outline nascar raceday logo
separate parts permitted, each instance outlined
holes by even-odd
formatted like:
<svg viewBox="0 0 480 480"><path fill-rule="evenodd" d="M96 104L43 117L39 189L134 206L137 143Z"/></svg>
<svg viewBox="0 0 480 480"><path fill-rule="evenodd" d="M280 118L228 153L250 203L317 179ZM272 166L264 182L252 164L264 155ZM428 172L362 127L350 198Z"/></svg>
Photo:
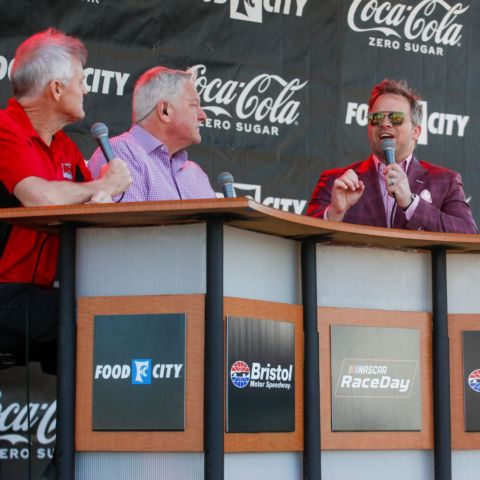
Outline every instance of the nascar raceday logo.
<svg viewBox="0 0 480 480"><path fill-rule="evenodd" d="M478 393L480 393L480 369L478 369L471 372L468 377L468 383L471 389Z"/></svg>
<svg viewBox="0 0 480 480"><path fill-rule="evenodd" d="M369 32L369 46L425 54L444 56L444 47L461 46L463 25L456 20L471 7L458 2L452 5L444 0L426 0L418 1L413 6L395 2L376 0L353 0L347 13L347 23L350 29L356 32ZM384 36L376 36L380 33Z"/></svg>
<svg viewBox="0 0 480 480"><path fill-rule="evenodd" d="M214 4L224 4L230 1L230 18L232 19L259 23L263 23L263 12L287 15L293 15L301 17L308 0L213 0ZM203 0L205 2L209 4L212 0Z"/></svg>
<svg viewBox="0 0 480 480"><path fill-rule="evenodd" d="M292 388L293 376L293 364L285 368L281 365L273 366L269 363L263 365L257 362L252 362L251 368L243 360L238 360L233 363L230 369L230 377L232 384L236 387L241 389L248 386L252 388L281 389L289 390Z"/></svg>
<svg viewBox="0 0 480 480"><path fill-rule="evenodd" d="M418 367L418 362L414 360L377 360L355 359L344 359L342 363L335 393L335 397L379 397L406 398L410 396L412 391Z"/></svg>
<svg viewBox="0 0 480 480"><path fill-rule="evenodd" d="M279 126L296 124L299 116L299 108L301 104L294 96L307 85L308 81L302 81L298 78L287 80L278 75L265 73L260 74L248 81L226 80L219 78L207 78L207 66L199 64L192 67L197 76L195 84L204 105L203 109L215 118L210 118L204 123L204 127L225 130L233 128L237 131L257 134L279 136Z"/></svg>
<svg viewBox="0 0 480 480"><path fill-rule="evenodd" d="M236 361L232 366L230 370L230 377L232 382L235 387L239 388L243 388L247 386L250 380L250 369L247 364L243 361Z"/></svg>
<svg viewBox="0 0 480 480"><path fill-rule="evenodd" d="M133 385L147 385L151 384L153 380L174 379L178 379L182 378L183 364L170 363L157 363L153 364L152 359L132 359L131 364L99 364L95 365L94 380L98 381L109 380L126 381L130 379Z"/></svg>

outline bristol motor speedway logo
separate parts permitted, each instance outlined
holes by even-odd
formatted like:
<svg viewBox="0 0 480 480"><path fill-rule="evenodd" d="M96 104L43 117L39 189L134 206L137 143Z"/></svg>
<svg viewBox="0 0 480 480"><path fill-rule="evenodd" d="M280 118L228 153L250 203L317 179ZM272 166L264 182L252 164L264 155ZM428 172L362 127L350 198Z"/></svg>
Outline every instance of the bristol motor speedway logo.
<svg viewBox="0 0 480 480"><path fill-rule="evenodd" d="M94 378L95 381L108 380L126 381L130 380L132 385L150 385L154 381L173 379L181 379L184 365L175 363L153 363L152 359L145 359L132 359L130 364L99 364L95 365Z"/></svg>
<svg viewBox="0 0 480 480"><path fill-rule="evenodd" d="M377 0L352 0L348 11L347 18L348 27L355 32L368 35L368 46L372 47L437 56L444 56L448 47L461 47L463 26L460 21L471 6L460 2L450 3L445 0L425 0L415 1L412 5L396 2Z"/></svg>
<svg viewBox="0 0 480 480"><path fill-rule="evenodd" d="M293 373L293 365L284 368L282 365L273 366L269 363L263 365L257 362L252 362L251 367L245 362L241 360L237 360L232 365L230 369L230 379L233 385L237 388L242 389L247 387L251 388L272 389L281 389L290 390L292 387Z"/></svg>
<svg viewBox="0 0 480 480"><path fill-rule="evenodd" d="M421 128L422 126L422 131L418 141L419 145L428 145L428 135L438 135L464 137L466 128L470 118L469 116L455 113L429 112L427 100L421 102L423 111ZM360 126L367 126L368 104L361 104L354 102L348 102L346 111L345 122L348 125L355 123Z"/></svg>
<svg viewBox="0 0 480 480"><path fill-rule="evenodd" d="M414 360L385 360L351 359L343 359L335 392L335 397L361 397L406 398L411 396L412 391L418 367L418 362Z"/></svg>
<svg viewBox="0 0 480 480"><path fill-rule="evenodd" d="M468 383L471 389L478 393L480 393L480 369L476 369L469 374L468 379Z"/></svg>
<svg viewBox="0 0 480 480"><path fill-rule="evenodd" d="M294 15L298 17L302 17L307 0L202 0L207 3L223 4L230 3L230 18L232 19L259 23L263 23L263 12L287 15Z"/></svg>
<svg viewBox="0 0 480 480"><path fill-rule="evenodd" d="M195 83L205 111L209 114L209 118L204 122L203 127L228 131L232 129L236 131L260 135L279 136L279 128L283 126L298 125L299 109L301 102L294 96L307 85L308 80L302 82L299 78L287 79L275 74L263 73L245 81L207 77L207 67L201 63L190 68L197 74Z"/></svg>

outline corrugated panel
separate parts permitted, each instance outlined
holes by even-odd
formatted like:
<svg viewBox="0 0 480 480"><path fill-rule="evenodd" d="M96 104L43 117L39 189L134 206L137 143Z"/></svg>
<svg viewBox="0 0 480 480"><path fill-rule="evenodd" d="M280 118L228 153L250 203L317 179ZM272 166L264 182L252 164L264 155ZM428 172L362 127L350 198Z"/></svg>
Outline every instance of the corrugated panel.
<svg viewBox="0 0 480 480"><path fill-rule="evenodd" d="M452 478L455 480L478 480L479 476L478 467L480 463L480 451L476 450L472 451L456 451L452 452Z"/></svg>
<svg viewBox="0 0 480 480"><path fill-rule="evenodd" d="M431 293L431 258L429 253L392 251L384 249L318 245L317 250L317 300L319 306L350 307L410 311L431 311L432 306Z"/></svg>
<svg viewBox="0 0 480 480"><path fill-rule="evenodd" d="M206 231L205 224L192 224L194 225L125 228L79 229L77 233L77 296L149 295L166 294L203 294L206 290Z"/></svg>
<svg viewBox="0 0 480 480"><path fill-rule="evenodd" d="M434 475L433 466L433 455L431 451L328 451L322 453L322 480L344 480L348 479L361 480L432 480Z"/></svg>
<svg viewBox="0 0 480 480"><path fill-rule="evenodd" d="M448 300L448 309L449 313L480 313L480 256L475 254L451 254L447 256L447 278Z"/></svg>
<svg viewBox="0 0 480 480"><path fill-rule="evenodd" d="M82 452L76 454L76 480L204 480L204 458L203 453L176 453L154 452Z"/></svg>
<svg viewBox="0 0 480 480"><path fill-rule="evenodd" d="M224 295L229 296L260 300L282 302L291 304L300 303L299 250L299 244L295 241L247 231L226 227L224 231Z"/></svg>
<svg viewBox="0 0 480 480"><path fill-rule="evenodd" d="M233 453L225 455L225 480L274 480L302 480L302 454L294 452L271 453Z"/></svg>

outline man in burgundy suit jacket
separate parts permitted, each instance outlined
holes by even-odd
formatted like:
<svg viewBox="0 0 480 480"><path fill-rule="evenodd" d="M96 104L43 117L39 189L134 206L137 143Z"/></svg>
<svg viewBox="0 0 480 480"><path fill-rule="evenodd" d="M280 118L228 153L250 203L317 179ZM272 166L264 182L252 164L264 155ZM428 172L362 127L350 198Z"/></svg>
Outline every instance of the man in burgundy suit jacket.
<svg viewBox="0 0 480 480"><path fill-rule="evenodd" d="M418 160L412 155L421 131L421 114L420 97L403 82L386 79L373 88L369 101L368 136L373 154L366 160L343 168L332 169L322 173L311 198L307 211L307 215L334 221L404 229L464 233L478 233L469 206L466 202L460 175L452 170ZM386 140L395 142L395 162L388 166L381 143Z"/></svg>

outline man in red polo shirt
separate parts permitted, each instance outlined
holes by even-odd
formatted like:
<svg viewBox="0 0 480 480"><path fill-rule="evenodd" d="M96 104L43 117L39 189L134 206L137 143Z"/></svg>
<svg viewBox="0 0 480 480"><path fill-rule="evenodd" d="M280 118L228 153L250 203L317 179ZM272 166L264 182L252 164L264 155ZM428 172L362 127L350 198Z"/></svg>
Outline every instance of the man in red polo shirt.
<svg viewBox="0 0 480 480"><path fill-rule="evenodd" d="M83 68L86 62L87 52L81 41L53 29L48 29L29 38L18 47L11 73L11 81L14 97L9 100L7 108L0 112L0 207L54 205L111 201L111 197L125 191L131 183L130 173L124 162L117 158L110 162L102 178L93 181L80 151L63 131L63 127L84 117L83 97L87 93ZM52 288L56 271L59 242L57 236L0 223L0 335L9 336L17 349L25 344L26 335L30 340L31 359L40 359L45 369L53 370L58 313L58 292Z"/></svg>

